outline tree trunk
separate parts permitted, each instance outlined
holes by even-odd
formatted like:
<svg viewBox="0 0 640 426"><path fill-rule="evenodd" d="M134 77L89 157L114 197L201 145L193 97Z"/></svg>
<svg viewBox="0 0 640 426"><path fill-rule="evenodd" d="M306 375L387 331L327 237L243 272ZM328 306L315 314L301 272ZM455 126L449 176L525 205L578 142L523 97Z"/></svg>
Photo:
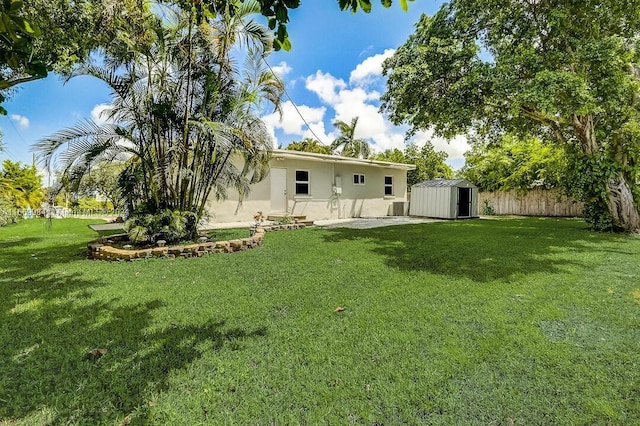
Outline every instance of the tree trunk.
<svg viewBox="0 0 640 426"><path fill-rule="evenodd" d="M619 226L629 232L640 232L640 215L637 208L630 185L622 172L619 172L609 180L607 187L608 197L607 204L611 215L614 221Z"/></svg>
<svg viewBox="0 0 640 426"><path fill-rule="evenodd" d="M630 232L640 232L640 214L627 177L623 172L617 171L606 183L607 197L604 201L615 226ZM600 148L596 136L593 117L589 115L585 116L575 116L573 120L573 127L581 143L583 152L589 156L595 156L600 154Z"/></svg>

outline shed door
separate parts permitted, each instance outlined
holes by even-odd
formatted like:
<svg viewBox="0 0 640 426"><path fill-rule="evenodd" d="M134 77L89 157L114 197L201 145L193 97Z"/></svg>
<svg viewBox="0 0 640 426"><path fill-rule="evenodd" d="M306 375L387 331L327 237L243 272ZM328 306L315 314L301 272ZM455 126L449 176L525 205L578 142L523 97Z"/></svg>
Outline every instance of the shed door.
<svg viewBox="0 0 640 426"><path fill-rule="evenodd" d="M286 186L287 170L284 168L271 168L270 173L271 191L270 189L271 209L274 213L287 211L287 199Z"/></svg>
<svg viewBox="0 0 640 426"><path fill-rule="evenodd" d="M471 193L471 188L458 188L458 212L457 217L469 217L471 214L471 200L472 196Z"/></svg>

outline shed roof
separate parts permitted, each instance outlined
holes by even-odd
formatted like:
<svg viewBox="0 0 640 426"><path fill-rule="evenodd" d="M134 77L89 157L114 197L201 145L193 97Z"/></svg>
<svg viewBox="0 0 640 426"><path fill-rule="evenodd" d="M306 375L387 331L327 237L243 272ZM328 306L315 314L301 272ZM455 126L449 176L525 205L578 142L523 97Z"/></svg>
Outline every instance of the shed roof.
<svg viewBox="0 0 640 426"><path fill-rule="evenodd" d="M464 179L437 179L433 180L425 181L415 184L414 187L454 187L464 182L468 182Z"/></svg>

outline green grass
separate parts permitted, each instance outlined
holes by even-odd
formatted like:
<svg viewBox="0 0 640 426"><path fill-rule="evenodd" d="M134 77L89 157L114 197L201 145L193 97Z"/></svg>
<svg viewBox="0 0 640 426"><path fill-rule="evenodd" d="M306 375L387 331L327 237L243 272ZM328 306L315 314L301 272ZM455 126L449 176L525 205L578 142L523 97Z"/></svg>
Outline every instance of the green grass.
<svg viewBox="0 0 640 426"><path fill-rule="evenodd" d="M80 220L56 220L50 230L44 221L34 220L0 229L0 417L7 424L138 424L179 425L234 424L242 425L295 424L553 425L640 424L640 238L588 232L583 222L574 220L511 219L435 223L363 230L315 229L268 233L263 247L241 253L214 255L204 258L111 263L84 260L85 243L97 236ZM108 349L99 359L87 354L94 348Z"/></svg>

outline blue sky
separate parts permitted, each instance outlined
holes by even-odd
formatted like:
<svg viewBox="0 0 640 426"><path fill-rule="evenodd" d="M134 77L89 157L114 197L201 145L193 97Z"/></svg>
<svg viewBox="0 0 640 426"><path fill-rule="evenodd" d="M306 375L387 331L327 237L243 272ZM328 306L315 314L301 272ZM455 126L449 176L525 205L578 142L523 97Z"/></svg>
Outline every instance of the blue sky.
<svg viewBox="0 0 640 426"><path fill-rule="evenodd" d="M393 126L378 110L380 94L384 92L384 79L381 75L381 62L408 38L422 13L433 14L441 4L442 0L419 0L409 3L409 12L403 12L396 0L390 9L383 8L378 0L373 1L373 10L370 14L341 12L334 0L303 0L299 9L291 11L291 20L288 29L294 48L289 52L276 52L268 58L269 63L281 76L292 98L315 133L323 143L329 144L336 136L332 123L337 119L348 122L355 116L359 117L356 136L368 139L377 151L395 147L403 148L405 128ZM86 118L96 118L99 111L110 103L109 92L103 83L90 77L77 77L64 84L59 76L51 75L46 79L25 84L4 104L9 114L0 118L0 125L6 150L0 154L0 160L7 158L16 161L31 162L30 146L39 139ZM264 119L276 140L276 145L286 146L289 142L313 135L305 126L289 100L285 96L283 121L269 111L264 111ZM437 149L446 151L449 155L448 163L456 169L465 164L462 155L467 148L464 137L449 142L434 138L428 133L419 133L414 140L419 144L431 139Z"/></svg>

